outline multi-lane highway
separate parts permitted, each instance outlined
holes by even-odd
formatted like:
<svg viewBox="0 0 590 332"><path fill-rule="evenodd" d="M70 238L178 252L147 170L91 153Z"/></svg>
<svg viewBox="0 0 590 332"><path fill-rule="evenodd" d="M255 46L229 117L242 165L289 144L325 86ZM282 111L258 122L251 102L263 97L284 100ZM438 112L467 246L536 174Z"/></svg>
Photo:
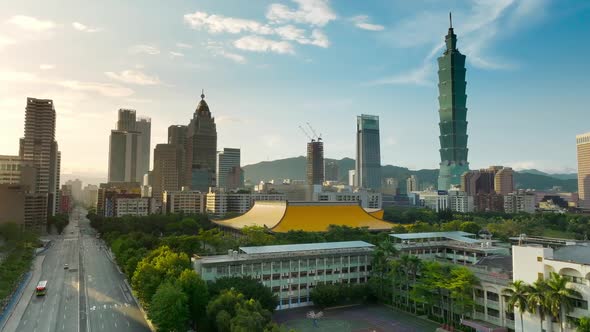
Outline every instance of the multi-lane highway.
<svg viewBox="0 0 590 332"><path fill-rule="evenodd" d="M16 327L15 331L32 332L77 331L81 332L100 331L150 331L148 326L124 281L124 276L110 259L103 242L96 238L96 234L85 217L86 211L77 207L71 215L69 224L61 235L53 237L51 246L45 253L40 273L35 273L38 277L30 282L28 287L34 287L38 280L47 280L47 295L38 297L32 292L25 292L21 301L27 301L25 312L14 312L11 319L19 321L11 325ZM10 324L6 324L7 331L13 330ZM67 270L64 264L68 264Z"/></svg>

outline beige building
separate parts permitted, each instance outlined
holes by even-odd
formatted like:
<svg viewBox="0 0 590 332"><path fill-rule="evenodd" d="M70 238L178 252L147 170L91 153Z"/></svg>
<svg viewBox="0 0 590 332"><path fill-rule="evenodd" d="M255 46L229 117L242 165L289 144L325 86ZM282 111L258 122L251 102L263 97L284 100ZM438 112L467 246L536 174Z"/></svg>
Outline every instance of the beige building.
<svg viewBox="0 0 590 332"><path fill-rule="evenodd" d="M520 213L518 212L535 213L535 197L534 193L521 190L517 191L504 196L504 212L509 213Z"/></svg>
<svg viewBox="0 0 590 332"><path fill-rule="evenodd" d="M583 209L590 210L590 132L576 136L577 148L578 174L579 207Z"/></svg>
<svg viewBox="0 0 590 332"><path fill-rule="evenodd" d="M502 195L506 195L514 191L514 180L513 182L514 171L510 167L505 167L498 170L494 177L494 189L496 193Z"/></svg>
<svg viewBox="0 0 590 332"><path fill-rule="evenodd" d="M166 213L175 213L196 214L205 212L206 194L196 191L189 190L184 186L182 191L165 191L163 195L163 200L162 211Z"/></svg>

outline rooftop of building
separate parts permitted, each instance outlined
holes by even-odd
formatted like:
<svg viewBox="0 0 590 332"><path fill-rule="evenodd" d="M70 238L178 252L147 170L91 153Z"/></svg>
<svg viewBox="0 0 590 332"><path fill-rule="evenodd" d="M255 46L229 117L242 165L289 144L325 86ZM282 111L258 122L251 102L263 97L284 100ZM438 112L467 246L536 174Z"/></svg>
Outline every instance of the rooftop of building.
<svg viewBox="0 0 590 332"><path fill-rule="evenodd" d="M540 244L548 246L559 246L582 245L590 245L590 241L586 240L581 240L560 238L537 236L528 236L524 234L518 237L510 237L509 240L514 244L520 243L521 245L528 244Z"/></svg>
<svg viewBox="0 0 590 332"><path fill-rule="evenodd" d="M226 255L219 255L200 257L196 258L205 263L218 263L271 257L275 258L284 256L289 257L296 255L310 255L320 253L331 252L335 251L364 250L372 249L375 245L362 241L344 241L342 242L308 243L304 244L273 245L267 246L240 247L238 252L233 252Z"/></svg>
<svg viewBox="0 0 590 332"><path fill-rule="evenodd" d="M405 240L433 239L437 239L442 238L457 241L471 243L478 243L484 241L482 240L472 238L476 234L459 231L449 231L447 232L430 232L414 233L394 234L390 234L390 236L398 239Z"/></svg>
<svg viewBox="0 0 590 332"><path fill-rule="evenodd" d="M556 260L589 265L590 265L590 246L584 245L568 245L555 250L553 254L553 259Z"/></svg>
<svg viewBox="0 0 590 332"><path fill-rule="evenodd" d="M228 228L239 229L250 226L264 227L273 232L287 232L293 230L299 230L311 232L327 232L330 225L354 227L365 227L372 231L383 231L390 230L395 224L384 221L374 215L367 212L356 202L302 202L280 201L256 201L253 207L246 213L235 218L223 220L214 220L214 223Z"/></svg>
<svg viewBox="0 0 590 332"><path fill-rule="evenodd" d="M493 255L484 257L475 264L476 266L485 267L488 269L496 269L511 272L513 271L513 265L512 256L508 255Z"/></svg>

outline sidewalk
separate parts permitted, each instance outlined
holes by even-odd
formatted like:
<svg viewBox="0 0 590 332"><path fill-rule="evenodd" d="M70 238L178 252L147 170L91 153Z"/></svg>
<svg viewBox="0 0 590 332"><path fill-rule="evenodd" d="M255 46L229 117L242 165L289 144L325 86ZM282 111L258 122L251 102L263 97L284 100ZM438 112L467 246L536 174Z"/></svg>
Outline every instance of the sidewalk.
<svg viewBox="0 0 590 332"><path fill-rule="evenodd" d="M33 295L36 286L40 278L42 270L42 264L44 260L45 256L36 256L34 262L33 261L32 275L27 284L25 285L17 304L10 313L5 325L3 329L0 328L3 332L15 332L17 329L20 322L21 318L25 311L29 302L29 300Z"/></svg>

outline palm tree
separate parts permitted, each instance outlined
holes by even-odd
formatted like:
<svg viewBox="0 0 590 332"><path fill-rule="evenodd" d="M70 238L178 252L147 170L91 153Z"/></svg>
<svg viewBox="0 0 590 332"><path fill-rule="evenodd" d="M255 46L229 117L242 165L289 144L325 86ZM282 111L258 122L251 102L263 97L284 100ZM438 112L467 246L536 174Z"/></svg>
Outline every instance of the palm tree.
<svg viewBox="0 0 590 332"><path fill-rule="evenodd" d="M527 310L532 314L538 314L540 319L541 327L541 331L543 331L543 321L545 318L547 312L547 283L543 280L538 280L528 287L528 292L527 301L528 305ZM548 322L551 322L550 318Z"/></svg>
<svg viewBox="0 0 590 332"><path fill-rule="evenodd" d="M560 326L560 330L563 331L563 324L565 319L565 315L570 312L573 311L575 298L581 298L582 296L579 292L569 287L568 286L569 279L552 271L549 279L546 283L547 287L547 306L552 315L557 318Z"/></svg>
<svg viewBox="0 0 590 332"><path fill-rule="evenodd" d="M374 271L378 273L380 290L379 294L379 298L383 300L383 287L385 275L388 269L389 260L393 257L397 255L397 250L389 240L385 240L377 244L377 245L373 251L372 263Z"/></svg>
<svg viewBox="0 0 590 332"><path fill-rule="evenodd" d="M516 280L510 284L508 288L503 291L503 295L508 296L507 303L509 310L513 312L515 307L518 308L519 314L520 312L521 330L524 332L523 313L527 310L529 293L530 286L521 280Z"/></svg>

